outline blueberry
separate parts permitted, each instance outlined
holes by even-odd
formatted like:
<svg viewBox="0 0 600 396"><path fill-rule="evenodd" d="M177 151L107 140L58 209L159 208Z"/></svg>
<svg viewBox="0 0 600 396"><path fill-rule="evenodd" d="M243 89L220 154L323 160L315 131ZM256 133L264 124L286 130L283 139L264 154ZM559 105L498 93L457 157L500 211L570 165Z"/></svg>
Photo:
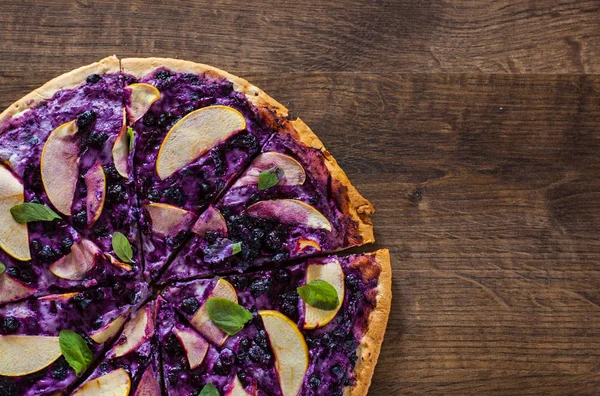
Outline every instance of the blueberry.
<svg viewBox="0 0 600 396"><path fill-rule="evenodd" d="M89 110L82 113L77 116L77 120L76 122L77 126L80 130L88 128L93 124L96 118L96 114L93 110Z"/></svg>
<svg viewBox="0 0 600 396"><path fill-rule="evenodd" d="M327 333L323 335L321 339L321 345L330 348L334 347L336 343L336 340L329 334Z"/></svg>
<svg viewBox="0 0 600 396"><path fill-rule="evenodd" d="M228 375L230 371L230 366L228 366L224 365L220 359L218 359L213 366L213 371L215 374L222 375Z"/></svg>
<svg viewBox="0 0 600 396"><path fill-rule="evenodd" d="M269 250L274 251L278 251L281 249L282 245L282 241L279 236L277 232L273 231L269 233L265 239L265 247Z"/></svg>
<svg viewBox="0 0 600 396"><path fill-rule="evenodd" d="M18 391L16 383L12 380L8 378L4 377L0 377L0 396L16 396Z"/></svg>
<svg viewBox="0 0 600 396"><path fill-rule="evenodd" d="M61 358L54 364L51 370L51 374L52 378L59 381L63 380L67 377L68 373L68 365L65 359Z"/></svg>
<svg viewBox="0 0 600 396"><path fill-rule="evenodd" d="M339 364L335 364L330 368L330 372L335 380L338 381L339 381L343 378L345 374L343 369L342 368Z"/></svg>
<svg viewBox="0 0 600 396"><path fill-rule="evenodd" d="M184 312L189 315L193 315L198 309L199 308L199 304L198 300L194 297L190 297L183 300L181 308L183 312Z"/></svg>
<svg viewBox="0 0 600 396"><path fill-rule="evenodd" d="M65 237L61 242L61 247L63 255L64 254L68 254L70 251L73 244L73 240L69 237Z"/></svg>
<svg viewBox="0 0 600 396"><path fill-rule="evenodd" d="M238 377L241 383L244 387L247 387L251 383L246 372L244 371L239 370L237 373L237 377Z"/></svg>
<svg viewBox="0 0 600 396"><path fill-rule="evenodd" d="M47 221L42 223L43 225L43 234L46 236L54 237L56 235L57 227L57 222L55 221Z"/></svg>
<svg viewBox="0 0 600 396"><path fill-rule="evenodd" d="M17 278L21 277L20 276L20 272L18 268L16 267L8 267L5 272L12 277Z"/></svg>
<svg viewBox="0 0 600 396"><path fill-rule="evenodd" d="M79 293L79 294L75 296L72 300L81 311L85 310L92 301L92 300L86 297L84 293Z"/></svg>
<svg viewBox="0 0 600 396"><path fill-rule="evenodd" d="M219 358L221 362L224 366L229 366L233 365L236 359L235 354L232 350L228 348L224 348L221 352Z"/></svg>
<svg viewBox="0 0 600 396"><path fill-rule="evenodd" d="M51 262L55 261L57 257L56 256L54 251L51 246L47 245L46 245L38 252L37 256L40 261L45 262Z"/></svg>
<svg viewBox="0 0 600 396"><path fill-rule="evenodd" d="M281 262L286 260L289 259L289 253L285 252L281 252L273 256L272 260L275 262Z"/></svg>
<svg viewBox="0 0 600 396"><path fill-rule="evenodd" d="M87 84L91 84L90 85L98 83L102 78L100 75L96 74L90 74L86 79Z"/></svg>
<svg viewBox="0 0 600 396"><path fill-rule="evenodd" d="M96 223L93 229L93 232L95 236L100 237L105 237L109 235L110 231L108 227L105 223L97 222L99 223Z"/></svg>
<svg viewBox="0 0 600 396"><path fill-rule="evenodd" d="M156 72L154 76L155 79L162 81L166 81L172 77L172 74L165 70L161 70L157 72Z"/></svg>
<svg viewBox="0 0 600 396"><path fill-rule="evenodd" d="M125 284L121 282L115 282L112 287L113 295L117 296L118 295L122 294L125 289Z"/></svg>
<svg viewBox="0 0 600 396"><path fill-rule="evenodd" d="M254 346L250 348L249 353L250 359L254 362L259 363L263 361L265 353L264 353L263 349L258 346Z"/></svg>
<svg viewBox="0 0 600 396"><path fill-rule="evenodd" d="M249 242L252 247L256 248L260 248L260 245L261 247L264 236L264 231L258 228L252 231Z"/></svg>
<svg viewBox="0 0 600 396"><path fill-rule="evenodd" d="M258 148L258 143L257 138L253 135L249 133L239 133L231 138L228 143L230 147L235 148L243 149L254 150Z"/></svg>
<svg viewBox="0 0 600 396"><path fill-rule="evenodd" d="M183 355L184 351L180 343L174 334L170 334L167 339L165 343L165 349L168 353L170 355L174 356L174 357Z"/></svg>
<svg viewBox="0 0 600 396"><path fill-rule="evenodd" d="M160 192L156 189L152 189L148 192L147 196L150 201L152 201L156 202L160 201L161 195L160 197Z"/></svg>
<svg viewBox="0 0 600 396"><path fill-rule="evenodd" d="M199 198L202 199L208 199L210 196L211 192L211 188L210 184L204 182L199 185Z"/></svg>
<svg viewBox="0 0 600 396"><path fill-rule="evenodd" d="M351 291L356 292L354 291L359 291L360 287L360 280L354 275L350 275L346 277L346 285L350 290Z"/></svg>
<svg viewBox="0 0 600 396"><path fill-rule="evenodd" d="M293 303L288 301L284 301L281 306L280 309L281 312L292 319L296 319L297 318L298 312L297 303Z"/></svg>
<svg viewBox="0 0 600 396"><path fill-rule="evenodd" d="M290 274L288 270L284 268L278 268L275 272L275 279L276 279L278 283L286 285L290 282L291 278Z"/></svg>
<svg viewBox="0 0 600 396"><path fill-rule="evenodd" d="M244 352L249 350L251 344L250 340L246 337L244 337L240 340L239 345L239 350Z"/></svg>
<svg viewBox="0 0 600 396"><path fill-rule="evenodd" d="M166 127L173 123L177 120L177 117L173 114L169 112L165 113L164 113L159 116L157 121L157 125L161 127Z"/></svg>
<svg viewBox="0 0 600 396"><path fill-rule="evenodd" d="M164 194L167 199L172 202L181 207L184 203L184 195L181 188L176 185L172 185L164 191Z"/></svg>
<svg viewBox="0 0 600 396"><path fill-rule="evenodd" d="M171 386L173 386L177 385L179 379L178 375L178 371L180 370L171 370L167 375L170 387Z"/></svg>
<svg viewBox="0 0 600 396"><path fill-rule="evenodd" d="M264 330L259 330L253 339L255 343L261 347L262 348L267 349L268 347L268 341L266 333Z"/></svg>
<svg viewBox="0 0 600 396"><path fill-rule="evenodd" d="M85 209L82 209L82 210L78 212L72 216L72 219L74 226L80 229L84 229L87 225L87 214Z"/></svg>
<svg viewBox="0 0 600 396"><path fill-rule="evenodd" d="M311 375L308 381L308 384L309 388L313 389L317 389L320 386L321 382L320 378L315 375Z"/></svg>
<svg viewBox="0 0 600 396"><path fill-rule="evenodd" d="M114 202L118 202L122 200L125 196L125 191L122 185L118 184L113 184L108 187L107 192L107 196L108 200Z"/></svg>
<svg viewBox="0 0 600 396"><path fill-rule="evenodd" d="M17 331L20 325L19 321L16 319L12 317L6 317L1 321L0 326L0 332L3 334L11 334Z"/></svg>
<svg viewBox="0 0 600 396"><path fill-rule="evenodd" d="M119 181L121 177L120 175L114 166L107 165L103 165L103 169L108 180L113 181Z"/></svg>
<svg viewBox="0 0 600 396"><path fill-rule="evenodd" d="M268 277L263 279L257 279L253 281L250 287L251 291L251 293L254 297L258 297L266 292L271 290L272 286L271 281Z"/></svg>
<svg viewBox="0 0 600 396"><path fill-rule="evenodd" d="M102 316L100 316L96 318L92 324L92 328L95 330L99 329L103 324L103 320Z"/></svg>
<svg viewBox="0 0 600 396"><path fill-rule="evenodd" d="M22 281L28 283L29 283L33 282L36 278L36 274L32 266L27 264L22 264L21 269L20 267L18 278ZM57 253L53 251L53 254Z"/></svg>
<svg viewBox="0 0 600 396"><path fill-rule="evenodd" d="M157 121L158 121L155 115L151 113L147 113L143 118L143 123L145 126L152 127L157 125Z"/></svg>
<svg viewBox="0 0 600 396"><path fill-rule="evenodd" d="M226 168L226 164L224 156L222 152L219 148L215 148L211 153L211 158L213 161L215 169L215 175L220 176L224 175Z"/></svg>
<svg viewBox="0 0 600 396"><path fill-rule="evenodd" d="M198 85L200 82L198 76L194 74L190 73L187 73L181 76L182 80L189 83L193 85Z"/></svg>
<svg viewBox="0 0 600 396"><path fill-rule="evenodd" d="M127 290L125 296L125 300L127 304L132 305L136 304L138 299L138 295L136 291L132 289L131 290Z"/></svg>
<svg viewBox="0 0 600 396"><path fill-rule="evenodd" d="M213 244L219 239L221 235L217 232L211 231L207 231L204 237L204 238L209 244Z"/></svg>

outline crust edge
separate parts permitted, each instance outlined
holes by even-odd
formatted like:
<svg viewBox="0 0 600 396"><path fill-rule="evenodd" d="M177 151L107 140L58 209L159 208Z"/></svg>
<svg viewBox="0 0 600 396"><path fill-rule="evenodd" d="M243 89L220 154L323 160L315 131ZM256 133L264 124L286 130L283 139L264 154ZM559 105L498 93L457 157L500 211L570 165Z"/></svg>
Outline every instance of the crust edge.
<svg viewBox="0 0 600 396"><path fill-rule="evenodd" d="M392 293L391 270L389 250L385 249L381 249L372 253L381 270L378 281L378 291L376 299L376 306L369 316L368 322L369 327L366 333L362 338L358 351L358 360L354 369L355 377L357 380L356 384L346 389L345 394L349 396L362 396L367 394L378 359L383 341L391 308Z"/></svg>

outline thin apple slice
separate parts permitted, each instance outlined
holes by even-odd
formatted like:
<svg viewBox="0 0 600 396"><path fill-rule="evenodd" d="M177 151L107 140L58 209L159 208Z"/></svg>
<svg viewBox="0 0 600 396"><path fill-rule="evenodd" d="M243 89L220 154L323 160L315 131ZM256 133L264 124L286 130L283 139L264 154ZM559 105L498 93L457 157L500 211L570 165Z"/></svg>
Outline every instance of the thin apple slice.
<svg viewBox="0 0 600 396"><path fill-rule="evenodd" d="M243 387L237 375L232 379L231 383L226 386L224 396L254 396L258 394L257 389L252 389L249 391Z"/></svg>
<svg viewBox="0 0 600 396"><path fill-rule="evenodd" d="M228 337L228 335L217 327L208 316L206 305L205 302L198 310L190 320L190 322L194 328L204 336L207 340L216 345L221 346L225 342ZM207 299L214 298L222 298L227 299L236 303L238 302L237 294L234 287L228 282L223 279L219 279Z"/></svg>
<svg viewBox="0 0 600 396"><path fill-rule="evenodd" d="M70 292L72 293L55 294L44 296L39 298L39 300L44 301L54 301L67 302L77 295L81 293L79 292Z"/></svg>
<svg viewBox="0 0 600 396"><path fill-rule="evenodd" d="M281 173L281 177L276 185L282 186L303 185L306 179L306 174L304 169L298 161L287 155L275 152L267 152L259 155L255 158L251 165L241 177L234 183L233 188L249 185L254 185L258 184L258 180L260 173L275 167L279 169Z"/></svg>
<svg viewBox="0 0 600 396"><path fill-rule="evenodd" d="M297 224L305 226L312 229L323 229L327 231L332 231L332 226L328 219L320 212L312 206L298 200L290 199L280 199L276 200L259 201L251 205L247 208L247 213L253 216L275 219L283 223L290 224Z"/></svg>
<svg viewBox="0 0 600 396"><path fill-rule="evenodd" d="M302 385L308 366L308 348L306 343L304 337L294 322L284 315L277 311L265 310L259 312L263 322L272 349L275 357L275 366L283 396L288 396L297 395Z"/></svg>
<svg viewBox="0 0 600 396"><path fill-rule="evenodd" d="M197 217L193 213L172 205L161 203L152 203L144 205L150 216L152 224L152 231L157 234L163 236L174 236L183 230L188 230L191 225Z"/></svg>
<svg viewBox="0 0 600 396"><path fill-rule="evenodd" d="M14 220L9 210L14 206L24 203L24 195L22 183L4 166L0 165L0 223L3 225L0 228L0 248L15 259L22 261L26 261L31 259L29 244L27 224L20 224Z"/></svg>
<svg viewBox="0 0 600 396"><path fill-rule="evenodd" d="M102 344L111 339L115 336L122 327L128 317L126 313L117 317L102 327L90 333L90 337L95 343Z"/></svg>
<svg viewBox="0 0 600 396"><path fill-rule="evenodd" d="M332 310L324 310L309 305L303 302L305 315L304 324L304 329L313 329L322 327L330 323L337 314L344 300L345 290L344 281L345 277L339 261L334 260L325 264L312 264L308 265L306 273L306 283L317 280L322 280L330 284L336 290L339 302L336 308Z"/></svg>
<svg viewBox="0 0 600 396"><path fill-rule="evenodd" d="M118 173L123 177L127 179L129 176L129 166L128 162L130 151L130 137L127 131L126 118L126 112L124 107L123 112L123 120L122 127L114 142L112 150L112 154L115 167Z"/></svg>
<svg viewBox="0 0 600 396"><path fill-rule="evenodd" d="M129 115L130 124L134 123L145 115L145 114L150 108L154 102L161 98L161 92L155 87L151 85L143 83L136 83L125 87L125 90L130 92L129 102L127 105L127 111Z"/></svg>
<svg viewBox="0 0 600 396"><path fill-rule="evenodd" d="M92 270L97 265L97 256L101 253L99 248L91 241L83 238L82 240L72 245L70 253L50 265L49 269L57 277L69 280L83 280L88 272Z"/></svg>
<svg viewBox="0 0 600 396"><path fill-rule="evenodd" d="M185 351L189 365L192 370L198 367L203 361L209 347L208 342L196 332L194 330L183 328L182 329L174 328L173 332L181 344Z"/></svg>
<svg viewBox="0 0 600 396"><path fill-rule="evenodd" d="M133 268L130 264L125 263L117 259L111 254L105 253L104 256L109 259L110 263L115 266L120 268L128 272L132 272Z"/></svg>
<svg viewBox="0 0 600 396"><path fill-rule="evenodd" d="M51 132L42 150L40 163L40 167L43 186L50 201L58 211L68 216L71 216L71 208L79 174L79 143L80 139L77 134L78 130L75 121L71 121L60 126Z"/></svg>
<svg viewBox="0 0 600 396"><path fill-rule="evenodd" d="M197 220L192 227L191 231L204 238L207 232L214 232L219 234L223 237L228 237L228 231L226 222L219 210L212 205L210 205L205 212L200 215Z"/></svg>
<svg viewBox="0 0 600 396"><path fill-rule="evenodd" d="M35 289L30 287L18 280L13 278L6 273L2 273L0 276L0 304L17 301L23 299L32 295L38 291Z"/></svg>
<svg viewBox="0 0 600 396"><path fill-rule="evenodd" d="M313 249L317 251L321 251L321 247L320 247L319 243L311 239L304 238L300 238L297 243L296 248L296 252L304 252Z"/></svg>
<svg viewBox="0 0 600 396"><path fill-rule="evenodd" d="M151 364L146 370L142 376L136 390L134 396L161 396L161 390L153 368Z"/></svg>
<svg viewBox="0 0 600 396"><path fill-rule="evenodd" d="M221 142L238 132L246 128L246 122L244 117L239 111L227 106L215 105L191 112L175 124L167 134L159 150L156 162L157 175L163 180L192 162L199 157L207 152Z"/></svg>
<svg viewBox="0 0 600 396"><path fill-rule="evenodd" d="M133 318L128 322L119 338L112 349L107 355L109 358L114 358L123 356L133 351L151 338L154 332L155 322L155 308L154 303L148 303L142 308L138 310Z"/></svg>
<svg viewBox="0 0 600 396"><path fill-rule="evenodd" d="M5 376L22 376L37 372L48 366L58 359L62 353L59 344L59 338L50 336L9 335L0 336L0 375Z"/></svg>
<svg viewBox="0 0 600 396"><path fill-rule="evenodd" d="M102 165L97 161L88 171L84 176L84 179L87 191L86 200L87 222L88 226L91 226L101 215L105 201L106 193L106 176Z"/></svg>
<svg viewBox="0 0 600 396"><path fill-rule="evenodd" d="M83 384L73 392L71 396L128 396L131 388L131 378L125 369L119 368L101 376L88 381Z"/></svg>

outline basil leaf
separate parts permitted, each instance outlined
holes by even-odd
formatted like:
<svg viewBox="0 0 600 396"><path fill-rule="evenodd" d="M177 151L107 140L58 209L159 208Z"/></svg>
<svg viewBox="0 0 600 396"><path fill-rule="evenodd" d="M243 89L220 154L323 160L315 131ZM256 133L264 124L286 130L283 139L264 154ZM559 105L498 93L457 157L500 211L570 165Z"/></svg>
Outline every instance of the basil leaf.
<svg viewBox="0 0 600 396"><path fill-rule="evenodd" d="M252 319L252 313L238 304L229 300L221 298L209 298L206 303L206 307L209 318L212 320L217 327L229 335L234 335L241 330L248 321Z"/></svg>
<svg viewBox="0 0 600 396"><path fill-rule="evenodd" d="M260 173L258 177L258 190L262 191L272 187L278 184L279 180L283 177L283 171L279 167L275 166Z"/></svg>
<svg viewBox="0 0 600 396"><path fill-rule="evenodd" d="M135 132L131 127L127 127L127 133L129 141L129 152L131 152L133 150L134 146Z"/></svg>
<svg viewBox="0 0 600 396"><path fill-rule="evenodd" d="M5 264L0 262L0 274L4 273L6 269L6 268Z"/></svg>
<svg viewBox="0 0 600 396"><path fill-rule="evenodd" d="M215 386L211 383L209 381L202 389L198 396L220 396L219 392Z"/></svg>
<svg viewBox="0 0 600 396"><path fill-rule="evenodd" d="M311 306L325 310L333 310L339 305L339 300L337 292L333 286L325 281L321 280L315 280L297 288L297 292L304 302Z"/></svg>
<svg viewBox="0 0 600 396"><path fill-rule="evenodd" d="M119 259L126 263L131 263L133 258L133 254L131 245L126 236L119 232L115 232L112 237L112 247L115 253Z"/></svg>
<svg viewBox="0 0 600 396"><path fill-rule="evenodd" d="M69 330L61 330L59 334L59 344L63 355L68 363L75 371L77 376L86 370L93 360L93 354L84 340L79 334Z"/></svg>
<svg viewBox="0 0 600 396"><path fill-rule="evenodd" d="M231 245L232 251L232 255L235 255L241 252L242 250L242 246L241 242L238 242Z"/></svg>
<svg viewBox="0 0 600 396"><path fill-rule="evenodd" d="M42 221L50 221L61 218L58 214L48 207L40 204L34 203L24 203L13 206L10 210L12 216L14 220L21 224L29 222Z"/></svg>

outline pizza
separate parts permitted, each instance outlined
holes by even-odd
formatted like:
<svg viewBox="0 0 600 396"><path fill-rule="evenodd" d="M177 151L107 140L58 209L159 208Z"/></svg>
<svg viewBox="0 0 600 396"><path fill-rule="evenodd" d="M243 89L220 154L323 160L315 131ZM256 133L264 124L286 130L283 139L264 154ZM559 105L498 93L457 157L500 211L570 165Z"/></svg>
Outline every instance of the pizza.
<svg viewBox="0 0 600 396"><path fill-rule="evenodd" d="M290 119L286 108L249 82L210 66L175 59L110 57L57 77L11 105L0 116L0 384L0 395L133 395L366 395L383 340L391 303L391 273L389 253L386 249L348 255L339 251L373 242L372 205L358 192L320 140L301 119Z"/></svg>

